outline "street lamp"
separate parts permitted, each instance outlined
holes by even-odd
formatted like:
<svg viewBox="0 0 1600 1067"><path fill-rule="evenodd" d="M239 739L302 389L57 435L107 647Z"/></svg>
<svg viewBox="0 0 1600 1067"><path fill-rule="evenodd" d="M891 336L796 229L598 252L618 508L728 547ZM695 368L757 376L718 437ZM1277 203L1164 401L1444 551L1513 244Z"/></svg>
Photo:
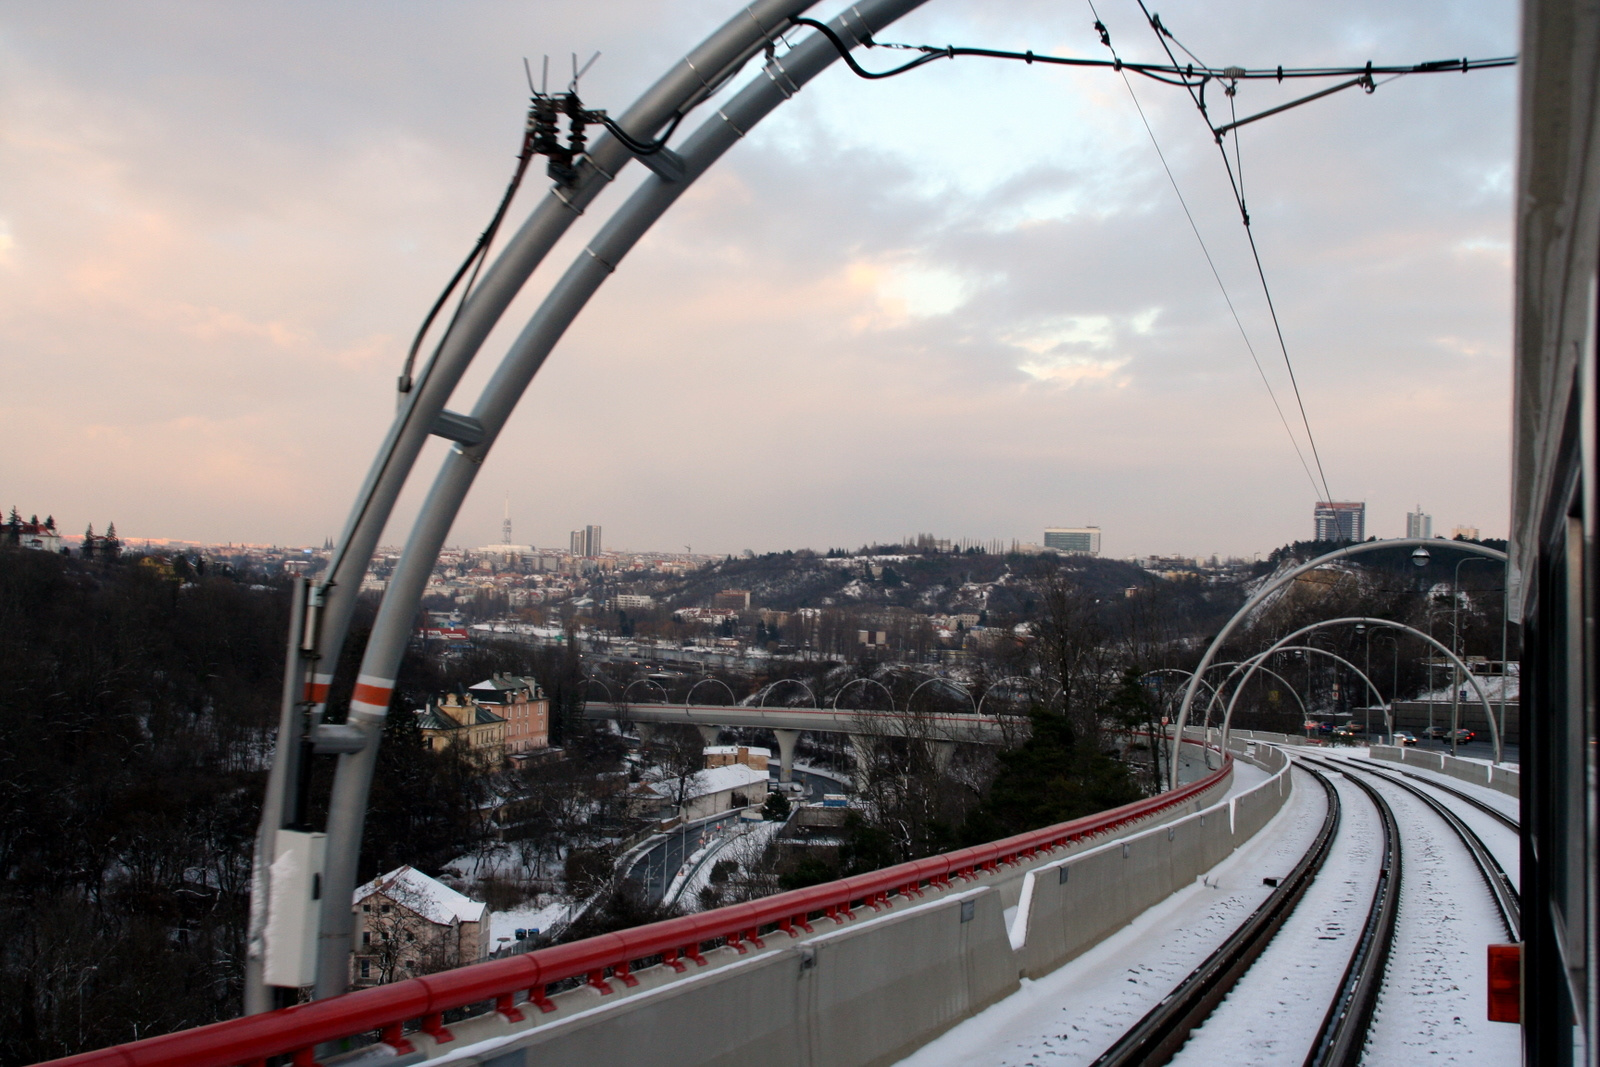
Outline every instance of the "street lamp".
<svg viewBox="0 0 1600 1067"><path fill-rule="evenodd" d="M1431 555L1425 547L1419 545L1411 554L1410 558L1413 564L1419 568L1425 567L1431 562Z"/></svg>

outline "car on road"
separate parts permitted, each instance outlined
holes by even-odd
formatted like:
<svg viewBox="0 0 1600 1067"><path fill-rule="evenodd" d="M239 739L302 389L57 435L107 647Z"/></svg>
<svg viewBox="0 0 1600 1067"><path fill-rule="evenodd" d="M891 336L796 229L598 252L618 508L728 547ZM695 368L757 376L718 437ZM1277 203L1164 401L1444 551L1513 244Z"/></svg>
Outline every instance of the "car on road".
<svg viewBox="0 0 1600 1067"><path fill-rule="evenodd" d="M1466 728L1461 728L1455 731L1455 739L1458 744L1463 744L1470 743L1475 740L1476 736L1475 732Z"/></svg>
<svg viewBox="0 0 1600 1067"><path fill-rule="evenodd" d="M1417 736L1409 731L1395 731L1393 735L1393 740L1396 745L1405 746L1415 746L1418 742Z"/></svg>
<svg viewBox="0 0 1600 1067"><path fill-rule="evenodd" d="M1422 736L1427 739L1434 740L1448 740L1450 732L1447 726L1431 726L1425 729Z"/></svg>

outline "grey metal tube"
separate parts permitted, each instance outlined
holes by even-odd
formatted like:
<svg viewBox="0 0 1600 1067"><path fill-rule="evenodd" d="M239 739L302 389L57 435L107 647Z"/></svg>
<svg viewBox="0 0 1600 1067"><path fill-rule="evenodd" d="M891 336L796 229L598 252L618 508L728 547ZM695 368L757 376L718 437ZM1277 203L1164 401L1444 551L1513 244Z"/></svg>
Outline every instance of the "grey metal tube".
<svg viewBox="0 0 1600 1067"><path fill-rule="evenodd" d="M349 720L368 734L368 744L361 752L340 757L330 801L329 839L316 996L339 995L347 988L353 921L350 906L368 796L391 685L410 631L416 607L437 555L486 455L535 374L571 322L628 251L694 180L763 118L839 57L833 45L814 33L788 53L767 63L765 77L756 79L682 143L685 173L680 181L647 180L604 227L553 288L500 364L472 413L484 428L484 441L470 448L457 445L447 456L391 580L364 657ZM920 5L924 0L866 0L832 22L836 34L856 41ZM362 700L363 686L371 686L372 700Z"/></svg>
<svg viewBox="0 0 1600 1067"><path fill-rule="evenodd" d="M1302 719L1308 717L1309 713L1304 701L1287 678L1266 667L1260 667L1257 669L1282 682L1288 690L1295 698L1302 711ZM1220 701L1220 691L1214 686L1207 682L1213 693L1211 701L1207 703L1206 715L1202 722L1202 729L1209 729L1209 724L1211 713L1217 706ZM1222 667L1236 667L1241 665L1237 662L1213 664L1211 669L1218 669Z"/></svg>
<svg viewBox="0 0 1600 1067"><path fill-rule="evenodd" d="M1228 707L1229 715L1233 704L1253 673L1258 671L1279 679L1289 686L1292 693L1293 688L1284 677L1261 665L1266 657L1276 652L1287 651L1315 652L1341 663L1356 673L1368 687L1372 695L1382 703L1382 696L1365 672L1348 659L1330 651L1309 645L1287 645L1264 652L1236 664L1224 664L1248 670L1231 696ZM1216 697L1208 704L1205 723L1209 724L1210 713L1216 704ZM1310 717L1303 701L1300 701L1304 718ZM1386 718L1392 728L1392 714L1386 708Z"/></svg>
<svg viewBox="0 0 1600 1067"><path fill-rule="evenodd" d="M1186 691L1175 724L1176 731L1179 736L1187 721L1200 678L1208 669L1233 631L1268 598L1300 575L1330 562L1378 550L1416 546L1447 547L1505 561L1506 553L1470 542L1447 542L1418 538L1401 538L1381 541L1360 542L1325 554L1298 566L1268 581L1248 599L1214 638L1204 654ZM1178 754L1175 748L1171 761L1171 780L1175 781L1178 769ZM1497 744L1496 763L1501 754Z"/></svg>
<svg viewBox="0 0 1600 1067"><path fill-rule="evenodd" d="M312 722L320 720L333 671L344 643L362 578L397 499L438 418L482 344L539 263L633 155L608 132L599 137L581 165L576 186L570 190L551 187L476 285L451 331L403 400L357 497L327 575L311 594L317 609L316 656L308 691L313 702ZM674 114L696 107L785 26L789 16L807 10L815 0L756 0L711 34L646 91L617 121L636 137L653 137ZM292 736L280 735L269 780L281 783L269 788L262 823L281 822L286 783L294 776ZM261 873L251 902L252 926L265 928L266 872ZM253 1004L265 1003L265 993L247 977L246 998Z"/></svg>
<svg viewBox="0 0 1600 1067"><path fill-rule="evenodd" d="M1285 636L1247 663L1258 661L1281 649L1294 639L1304 634L1336 625L1359 624L1374 625L1404 631L1426 642L1447 656L1473 684L1490 725L1495 746L1496 764L1500 762L1502 749L1497 726L1494 721L1492 708L1480 683L1455 653L1423 631L1397 621L1364 617L1344 617L1309 624ZM1224 713L1222 741L1225 747L1229 735L1233 705L1240 689L1236 689ZM1239 673L1237 668L1229 677ZM1246 681L1250 675L1246 672Z"/></svg>

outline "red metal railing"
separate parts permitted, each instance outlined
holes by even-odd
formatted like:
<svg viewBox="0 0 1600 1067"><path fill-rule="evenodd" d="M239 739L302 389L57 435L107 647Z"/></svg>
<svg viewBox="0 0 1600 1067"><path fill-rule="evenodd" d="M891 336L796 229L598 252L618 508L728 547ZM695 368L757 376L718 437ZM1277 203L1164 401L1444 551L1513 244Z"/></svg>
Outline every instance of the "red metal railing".
<svg viewBox="0 0 1600 1067"><path fill-rule="evenodd" d="M707 964L701 952L709 942L723 942L743 954L749 945L764 947L764 936L810 933L812 919L845 922L859 908L877 911L891 906L888 897L918 898L926 885L938 889L1116 830L1185 804L1218 783L1231 767L1228 756L1220 769L1190 785L1105 812L993 842L895 866L875 872L731 906L253 1016L249 1016L52 1061L52 1067L227 1067L260 1064L270 1057L292 1055L295 1067L311 1067L317 1045L375 1031L399 1052L411 1051L405 1025L418 1020L420 1030L441 1042L454 1040L442 1017L449 1011L488 1000L510 1021L522 1021L525 1012L554 1011L548 986L578 978L608 995L616 984L637 985L630 968L640 961L658 959L676 971Z"/></svg>

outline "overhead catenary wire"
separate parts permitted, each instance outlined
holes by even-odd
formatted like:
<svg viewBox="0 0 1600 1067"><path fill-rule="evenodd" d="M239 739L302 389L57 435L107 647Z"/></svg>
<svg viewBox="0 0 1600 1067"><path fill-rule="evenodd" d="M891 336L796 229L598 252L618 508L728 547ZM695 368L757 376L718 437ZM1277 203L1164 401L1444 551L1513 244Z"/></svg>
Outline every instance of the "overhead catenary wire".
<svg viewBox="0 0 1600 1067"><path fill-rule="evenodd" d="M1234 164L1229 161L1224 137L1211 122L1203 101L1203 81L1199 93L1193 85L1186 86L1208 129L1212 132L1223 161L1241 216L1256 269L1303 424L1322 489L1324 500L1333 500L1292 360L1288 352L1281 323L1255 240L1243 190L1242 162L1236 176ZM1167 42L1171 35L1161 24L1158 16L1152 15L1142 0L1136 0L1167 56L1176 65L1176 58ZM1230 83L1226 89L1231 109L1236 90L1235 68L1230 68L1223 73ZM1239 136L1236 122L1232 129L1237 157ZM1369 63L1364 70L1369 86L1371 67Z"/></svg>
<svg viewBox="0 0 1600 1067"><path fill-rule="evenodd" d="M1244 343L1298 459L1315 493L1318 487L1309 465L1230 295L1148 119L1126 73L1119 71L1126 87L1205 259ZM1104 45L1116 55L1108 30L1101 19L1092 0L1087 1L1095 20L1095 27Z"/></svg>

